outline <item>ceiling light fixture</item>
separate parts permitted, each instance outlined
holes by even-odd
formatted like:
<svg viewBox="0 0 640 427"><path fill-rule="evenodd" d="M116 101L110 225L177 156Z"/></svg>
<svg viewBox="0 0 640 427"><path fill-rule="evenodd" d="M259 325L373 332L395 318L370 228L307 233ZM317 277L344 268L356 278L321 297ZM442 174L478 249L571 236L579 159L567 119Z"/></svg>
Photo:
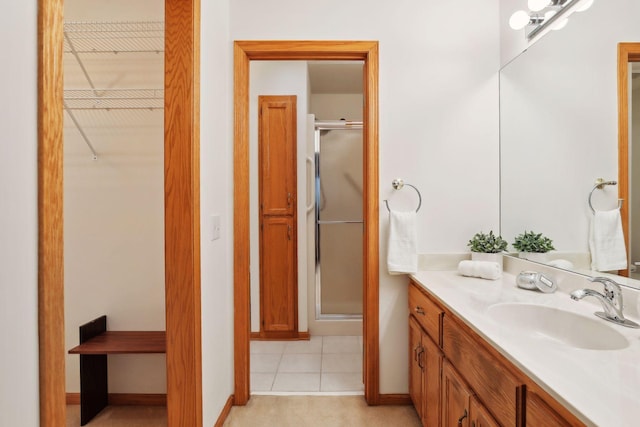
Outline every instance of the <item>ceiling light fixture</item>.
<svg viewBox="0 0 640 427"><path fill-rule="evenodd" d="M528 0L527 4L529 11L519 10L512 15L509 20L509 24L512 29L517 30L525 29L525 35L529 41L538 34L545 28L550 28L555 30L563 28L568 22L567 17L561 18L568 10L581 11L587 10L593 4L594 0Z"/></svg>

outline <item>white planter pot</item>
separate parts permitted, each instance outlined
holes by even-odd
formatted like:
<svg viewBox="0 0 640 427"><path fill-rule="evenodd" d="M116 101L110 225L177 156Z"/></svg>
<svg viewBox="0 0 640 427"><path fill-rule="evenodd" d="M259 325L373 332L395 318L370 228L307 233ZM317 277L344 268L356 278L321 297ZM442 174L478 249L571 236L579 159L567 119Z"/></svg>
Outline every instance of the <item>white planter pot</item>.
<svg viewBox="0 0 640 427"><path fill-rule="evenodd" d="M501 271L503 268L503 253L487 253L475 252L471 252L471 259L474 261L484 261L497 262L500 266Z"/></svg>
<svg viewBox="0 0 640 427"><path fill-rule="evenodd" d="M523 259L525 259L536 262L542 263L546 263L548 260L548 253L544 253L524 252L519 252L519 257Z"/></svg>

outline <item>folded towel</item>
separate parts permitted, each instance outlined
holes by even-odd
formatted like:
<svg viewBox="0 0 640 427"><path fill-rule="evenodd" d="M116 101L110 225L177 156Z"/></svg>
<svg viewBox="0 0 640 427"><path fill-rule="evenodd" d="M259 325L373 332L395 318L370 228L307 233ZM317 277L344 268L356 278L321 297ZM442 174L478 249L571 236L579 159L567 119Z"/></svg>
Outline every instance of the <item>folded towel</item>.
<svg viewBox="0 0 640 427"><path fill-rule="evenodd" d="M387 267L390 274L409 274L417 272L416 216L416 212L402 212L390 211L390 222L387 261Z"/></svg>
<svg viewBox="0 0 640 427"><path fill-rule="evenodd" d="M627 256L622 227L620 212L618 208L610 211L595 211L591 224L589 243L591 253L592 269L598 271L604 271L621 270L627 268Z"/></svg>
<svg viewBox="0 0 640 427"><path fill-rule="evenodd" d="M463 260L458 265L458 271L462 276L475 277L486 279L495 280L500 278L502 274L502 270L499 264L500 263L487 261L477 261Z"/></svg>

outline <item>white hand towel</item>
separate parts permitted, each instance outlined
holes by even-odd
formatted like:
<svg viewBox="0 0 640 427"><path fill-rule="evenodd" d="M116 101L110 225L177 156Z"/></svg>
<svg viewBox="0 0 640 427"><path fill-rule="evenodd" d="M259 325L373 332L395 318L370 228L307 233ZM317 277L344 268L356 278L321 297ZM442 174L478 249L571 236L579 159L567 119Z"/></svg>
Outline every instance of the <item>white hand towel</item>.
<svg viewBox="0 0 640 427"><path fill-rule="evenodd" d="M499 264L500 263L488 261L477 261L463 260L458 265L458 271L461 275L471 277L476 277L485 279L496 280L500 278L502 274L502 270Z"/></svg>
<svg viewBox="0 0 640 427"><path fill-rule="evenodd" d="M387 267L390 274L409 274L417 272L416 216L416 212L402 212L390 211L390 222L387 261Z"/></svg>
<svg viewBox="0 0 640 427"><path fill-rule="evenodd" d="M607 271L627 269L627 257L619 208L608 211L596 211L593 216L591 224L589 243L590 247L592 263L592 269L598 271Z"/></svg>

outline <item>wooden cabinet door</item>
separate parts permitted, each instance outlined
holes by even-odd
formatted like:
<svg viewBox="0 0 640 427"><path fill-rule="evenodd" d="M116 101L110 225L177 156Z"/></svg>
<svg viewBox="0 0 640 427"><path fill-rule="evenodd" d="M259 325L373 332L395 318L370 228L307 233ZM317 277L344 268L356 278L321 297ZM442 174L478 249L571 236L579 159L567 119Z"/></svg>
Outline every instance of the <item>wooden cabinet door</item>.
<svg viewBox="0 0 640 427"><path fill-rule="evenodd" d="M448 361L444 360L443 366L442 383L442 425L448 427L469 427L469 404L472 393L463 380Z"/></svg>
<svg viewBox="0 0 640 427"><path fill-rule="evenodd" d="M483 405L479 402L475 396L472 396L470 404L470 413L471 427L500 427Z"/></svg>
<svg viewBox="0 0 640 427"><path fill-rule="evenodd" d="M424 426L439 426L441 413L441 395L442 373L443 355L439 348L433 341L429 335L423 334L422 338L423 356L423 360L422 364L424 368L423 377L423 399L424 403L422 420Z"/></svg>
<svg viewBox="0 0 640 427"><path fill-rule="evenodd" d="M422 362L424 349L422 345L422 329L411 315L409 318L409 368L410 372L409 379L409 393L420 419L423 419L425 397L423 394L423 382L424 370L422 366Z"/></svg>
<svg viewBox="0 0 640 427"><path fill-rule="evenodd" d="M259 156L260 254L260 305L261 321L260 336L269 339L295 338L298 332L297 269L297 226L296 191L297 187L296 146L297 141L296 118L296 96L259 96Z"/></svg>
<svg viewBox="0 0 640 427"><path fill-rule="evenodd" d="M295 257L295 243L293 229L293 218L285 216L276 216L272 217L264 217L262 221L260 256L261 272L260 279L261 319L261 330L265 332L286 332L297 331L297 267L292 261Z"/></svg>
<svg viewBox="0 0 640 427"><path fill-rule="evenodd" d="M259 186L260 198L260 210L262 215L294 215L297 184L296 173L296 142L297 138L296 119L296 96L259 96L259 158L260 180Z"/></svg>
<svg viewBox="0 0 640 427"><path fill-rule="evenodd" d="M569 427L573 425L581 425L583 424L576 421L572 424L559 414L539 396L531 391L527 390L526 395L525 408L525 425L528 427L551 426L558 427Z"/></svg>

